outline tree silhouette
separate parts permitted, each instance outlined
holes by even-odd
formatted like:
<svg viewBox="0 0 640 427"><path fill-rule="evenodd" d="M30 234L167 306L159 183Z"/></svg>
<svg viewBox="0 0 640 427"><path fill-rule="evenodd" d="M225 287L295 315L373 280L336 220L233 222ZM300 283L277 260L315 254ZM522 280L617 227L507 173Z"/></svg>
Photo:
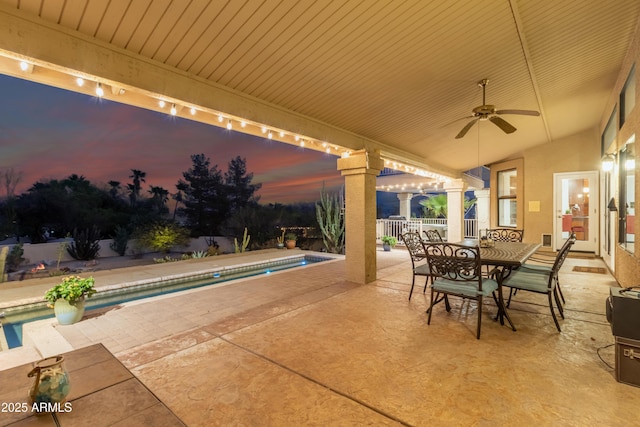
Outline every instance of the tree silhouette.
<svg viewBox="0 0 640 427"><path fill-rule="evenodd" d="M155 186L151 185L149 192L152 196L151 199L151 205L152 209L161 214L168 213L168 209L166 206L167 200L168 202L169 191L159 186Z"/></svg>
<svg viewBox="0 0 640 427"><path fill-rule="evenodd" d="M107 182L111 188L109 190L109 194L114 198L116 198L120 189L120 184L122 184L118 181L111 180Z"/></svg>
<svg viewBox="0 0 640 427"><path fill-rule="evenodd" d="M230 209L228 202L221 172L217 169L217 165L211 166L210 159L203 154L191 155L192 165L189 170L183 172L183 178L178 181L176 188L184 194L184 207L179 210L185 217L193 235L197 236L204 235L215 235Z"/></svg>
<svg viewBox="0 0 640 427"><path fill-rule="evenodd" d="M128 177L133 179L132 184L128 184L128 188L130 192L130 196L131 206L134 207L136 206L138 199L140 195L141 185L142 182L146 182L145 178L147 173L136 169L131 169L132 173L133 174Z"/></svg>
<svg viewBox="0 0 640 427"><path fill-rule="evenodd" d="M243 208L250 204L256 204L260 198L255 196L255 192L261 188L261 184L251 184L253 177L253 173L247 173L246 164L246 159L238 156L229 162L227 171L224 175L224 180L227 187L228 197L230 209L235 212L238 209Z"/></svg>

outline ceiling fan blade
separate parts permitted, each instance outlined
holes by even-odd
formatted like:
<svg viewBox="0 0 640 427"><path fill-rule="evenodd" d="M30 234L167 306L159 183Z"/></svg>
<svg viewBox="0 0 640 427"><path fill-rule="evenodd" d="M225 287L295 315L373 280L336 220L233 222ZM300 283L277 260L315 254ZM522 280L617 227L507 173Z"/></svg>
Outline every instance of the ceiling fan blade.
<svg viewBox="0 0 640 427"><path fill-rule="evenodd" d="M464 137L469 130L478 120L478 118L475 118L466 125L465 126L456 136L455 139L459 139Z"/></svg>
<svg viewBox="0 0 640 427"><path fill-rule="evenodd" d="M540 116L540 114L538 111L528 110L500 110L495 112L497 114L514 114L523 115L536 116Z"/></svg>
<svg viewBox="0 0 640 427"><path fill-rule="evenodd" d="M516 128L501 118L496 116L493 116L488 119L506 133L508 134L512 133L517 130L516 129Z"/></svg>

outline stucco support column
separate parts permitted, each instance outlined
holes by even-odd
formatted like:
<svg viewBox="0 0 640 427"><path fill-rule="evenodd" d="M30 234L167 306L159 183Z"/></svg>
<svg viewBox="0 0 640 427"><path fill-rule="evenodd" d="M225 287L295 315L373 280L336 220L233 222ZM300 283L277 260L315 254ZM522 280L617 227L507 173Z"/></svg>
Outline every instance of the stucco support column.
<svg viewBox="0 0 640 427"><path fill-rule="evenodd" d="M360 150L351 153L348 157L338 158L337 167L345 178L345 237L346 279L353 282L364 284L376 280L376 272L377 268L376 253L376 177L384 167L384 163L377 151Z"/></svg>
<svg viewBox="0 0 640 427"><path fill-rule="evenodd" d="M396 195L400 202L399 207L399 215L404 217L407 219L411 219L411 201L413 197L413 193L400 193Z"/></svg>
<svg viewBox="0 0 640 427"><path fill-rule="evenodd" d="M464 213L464 192L467 186L463 179L456 179L444 184L444 188L447 194L447 240L450 242L460 242L464 237L464 221L463 217Z"/></svg>
<svg viewBox="0 0 640 427"><path fill-rule="evenodd" d="M490 189L483 189L481 190L475 190L474 192L476 199L476 207L477 229L479 236L482 235L482 230L491 228L490 225Z"/></svg>

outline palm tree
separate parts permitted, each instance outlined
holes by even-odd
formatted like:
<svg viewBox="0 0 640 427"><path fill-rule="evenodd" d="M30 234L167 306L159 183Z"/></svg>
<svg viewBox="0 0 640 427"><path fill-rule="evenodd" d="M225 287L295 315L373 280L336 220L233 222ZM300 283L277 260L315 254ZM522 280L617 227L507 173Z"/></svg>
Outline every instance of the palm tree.
<svg viewBox="0 0 640 427"><path fill-rule="evenodd" d="M107 182L111 188L109 190L109 194L114 198L116 198L118 194L118 192L120 188L120 182L118 181L111 180Z"/></svg>
<svg viewBox="0 0 640 427"><path fill-rule="evenodd" d="M425 217L442 218L447 218L447 194L436 194L429 196L424 200L418 202L423 208L423 213Z"/></svg>
<svg viewBox="0 0 640 427"><path fill-rule="evenodd" d="M423 208L423 213L424 217L441 218L447 218L448 208L448 200L446 194L429 195L427 199L418 202ZM475 204L476 200L475 198L471 199L465 197L464 204L464 211L465 213Z"/></svg>
<svg viewBox="0 0 640 427"><path fill-rule="evenodd" d="M133 183L128 186L130 193L130 198L132 206L135 206L140 193L141 186L141 182L145 182L146 172L134 169L131 169L132 173L133 174L128 177L133 179Z"/></svg>
<svg viewBox="0 0 640 427"><path fill-rule="evenodd" d="M184 201L184 195L182 191L178 191L170 197L176 202L174 207L173 216L173 217L174 222L176 217L178 206L178 205Z"/></svg>
<svg viewBox="0 0 640 427"><path fill-rule="evenodd" d="M152 206L160 213L164 212L168 212L168 211L165 205L168 200L169 192L162 187L158 186L153 186L153 184L150 188L149 192L152 196Z"/></svg>

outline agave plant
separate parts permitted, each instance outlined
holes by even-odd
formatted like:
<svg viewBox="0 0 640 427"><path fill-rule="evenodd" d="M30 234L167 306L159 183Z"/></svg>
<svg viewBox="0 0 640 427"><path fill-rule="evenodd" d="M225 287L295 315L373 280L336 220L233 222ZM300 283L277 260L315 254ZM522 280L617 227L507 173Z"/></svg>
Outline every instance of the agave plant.
<svg viewBox="0 0 640 427"><path fill-rule="evenodd" d="M207 251L195 251L191 253L191 258L196 259L208 257L209 255Z"/></svg>

